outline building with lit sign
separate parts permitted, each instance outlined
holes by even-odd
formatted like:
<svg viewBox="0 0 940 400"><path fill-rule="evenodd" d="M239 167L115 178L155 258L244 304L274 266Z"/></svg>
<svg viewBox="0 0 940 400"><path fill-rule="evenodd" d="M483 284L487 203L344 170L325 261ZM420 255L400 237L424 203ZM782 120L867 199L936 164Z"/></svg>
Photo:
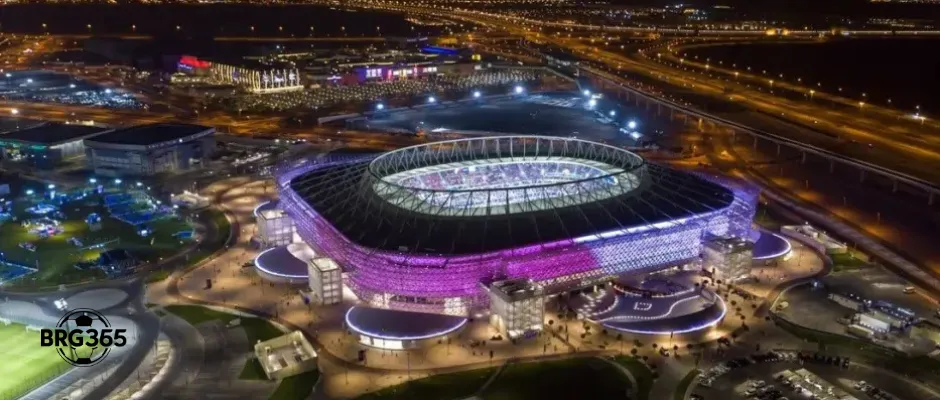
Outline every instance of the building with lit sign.
<svg viewBox="0 0 940 400"><path fill-rule="evenodd" d="M156 123L115 130L89 138L84 140L85 152L89 166L99 175L108 176L147 176L162 173L174 173L188 170L200 165L214 153L216 146L214 135L216 129L199 125L168 123Z"/></svg>
<svg viewBox="0 0 940 400"><path fill-rule="evenodd" d="M39 168L54 168L63 161L81 157L85 155L84 140L112 131L105 128L91 126L51 123L43 123L24 129L0 134L0 158L7 161L24 163Z"/></svg>
<svg viewBox="0 0 940 400"><path fill-rule="evenodd" d="M259 65L255 68L251 68L219 63L213 63L210 68L211 76L224 83L233 84L253 93L273 93L300 90L304 89L299 71L295 68L271 68Z"/></svg>
<svg viewBox="0 0 940 400"><path fill-rule="evenodd" d="M483 282L524 280L548 295L590 286L626 274L643 274L697 262L708 237L750 237L757 193L707 177L685 173L648 162L636 154L615 147L569 138L526 136L508 136L465 139L412 146L373 157L310 159L291 163L276 174L281 207L293 218L298 235L320 255L330 257L344 270L348 287L369 307L465 317L474 312L492 310L490 290Z"/></svg>

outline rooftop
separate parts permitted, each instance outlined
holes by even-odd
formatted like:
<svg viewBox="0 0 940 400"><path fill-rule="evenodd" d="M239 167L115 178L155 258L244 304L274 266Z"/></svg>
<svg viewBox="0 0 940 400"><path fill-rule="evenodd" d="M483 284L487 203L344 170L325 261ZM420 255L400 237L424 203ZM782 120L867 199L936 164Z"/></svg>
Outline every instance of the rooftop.
<svg viewBox="0 0 940 400"><path fill-rule="evenodd" d="M161 143L180 139L203 132L212 128L206 126L191 124L165 123L157 123L153 124L141 125L117 130L100 135L94 138L93 141L99 143L103 143L125 145L139 145L143 146Z"/></svg>
<svg viewBox="0 0 940 400"><path fill-rule="evenodd" d="M525 213L465 217L451 216L438 216L406 211L378 197L369 179L363 179L367 174L368 160L342 164L325 166L292 178L290 185L304 203L325 219L349 240L361 246L386 250L444 254L469 254L514 248L587 236L630 228L638 228L700 215L723 209L732 203L734 196L730 190L695 176L655 165L649 165L646 181L638 188L622 195L576 205Z"/></svg>
<svg viewBox="0 0 940 400"><path fill-rule="evenodd" d="M353 306L347 312L345 320L349 328L355 332L373 337L391 340L418 340L442 336L460 329L467 322L467 318L438 314L433 314L374 308L369 307Z"/></svg>
<svg viewBox="0 0 940 400"><path fill-rule="evenodd" d="M66 142L87 138L98 134L107 131L105 128L82 125L76 125L52 123L46 123L38 125L0 135L0 140L13 140L23 142L46 145L54 145Z"/></svg>

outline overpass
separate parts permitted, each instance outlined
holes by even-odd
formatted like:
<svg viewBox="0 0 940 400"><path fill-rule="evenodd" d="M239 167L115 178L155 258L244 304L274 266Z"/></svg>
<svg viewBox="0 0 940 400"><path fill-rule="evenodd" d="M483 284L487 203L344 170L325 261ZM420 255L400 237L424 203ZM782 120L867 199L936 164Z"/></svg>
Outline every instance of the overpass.
<svg viewBox="0 0 940 400"><path fill-rule="evenodd" d="M802 163L806 161L807 155L813 155L828 160L830 174L834 169L836 164L842 164L858 170L860 179L863 182L869 174L880 176L893 182L893 192L897 192L899 184L903 184L926 194L928 205L933 205L940 194L940 186L925 180L871 163L842 155L835 152L810 145L772 133L748 127L742 124L732 121L667 100L662 99L638 89L627 86L619 82L611 75L593 68L581 66L579 70L582 76L588 76L602 90L614 90L620 99L626 101L634 101L638 107L642 102L648 109L654 105L660 115L665 107L668 110L672 119L677 112L682 120L691 117L730 129L734 135L741 133L753 137L755 148L760 140L768 141L777 145L777 152L779 156L782 147L793 148L802 153Z"/></svg>

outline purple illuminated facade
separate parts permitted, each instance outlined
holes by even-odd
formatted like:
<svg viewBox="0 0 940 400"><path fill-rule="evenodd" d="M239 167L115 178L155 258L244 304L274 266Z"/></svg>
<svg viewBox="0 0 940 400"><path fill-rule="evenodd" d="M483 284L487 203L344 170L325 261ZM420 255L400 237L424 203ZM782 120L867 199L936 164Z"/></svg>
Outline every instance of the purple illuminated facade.
<svg viewBox="0 0 940 400"><path fill-rule="evenodd" d="M705 204L700 212L691 212L671 218L662 218L661 214L677 214L676 207L658 213L649 211L630 220L618 219L612 227L593 222L577 234L523 245L469 253L434 251L411 247L389 248L367 245L341 230L349 216L332 217L338 224L333 223L313 204L306 192L298 193L301 181L311 175L332 173L345 165L385 165L397 160L384 155L377 158L360 158L306 160L284 167L277 177L281 205L294 221L298 234L319 253L334 258L348 273L347 285L363 300L372 306L465 316L472 310L487 307L487 296L481 283L497 279L530 278L552 291L581 286L620 274L647 272L698 260L703 239L709 235L748 235L756 206L757 192L737 183L696 177ZM645 205L661 198L664 205L676 200L656 194L687 189L672 180L687 179L687 175L648 164L633 153L604 145L570 139L530 137L469 139L485 143L446 142L438 147L417 146L392 155L402 162L395 173L405 173L412 170L453 171L460 174L461 166L471 161L481 166L501 162L501 153L515 145L514 164L528 156L568 163L578 160L606 167L609 175L564 181L554 177L551 184L505 187L505 180L498 189L488 188L487 204L475 207L495 219L515 212L509 197L535 198L537 193L567 201L558 205L558 213L573 212L595 200ZM389 181L362 166L363 173L349 174L348 185L383 194ZM400 194L388 201L397 203L382 209L395 215L420 209L407 207ZM546 197L531 200L532 215L547 219L545 211ZM589 191L608 190L609 196L577 192L582 187ZM481 198L476 187L471 195L462 195L461 199ZM722 201L713 201L710 190L724 196ZM466 158L454 157L454 148L467 153ZM629 182L612 191L610 182ZM431 189L406 187L408 191L426 191ZM604 189L593 179L606 179ZM415 196L425 200L440 194ZM513 217L530 215L523 210ZM455 236L467 235L455 230Z"/></svg>

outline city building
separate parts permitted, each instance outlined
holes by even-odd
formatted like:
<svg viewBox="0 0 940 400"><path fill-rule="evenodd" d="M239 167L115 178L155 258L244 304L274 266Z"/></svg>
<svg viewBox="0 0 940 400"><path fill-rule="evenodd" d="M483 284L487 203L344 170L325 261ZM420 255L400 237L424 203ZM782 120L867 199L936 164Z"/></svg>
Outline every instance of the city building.
<svg viewBox="0 0 940 400"><path fill-rule="evenodd" d="M289 91L303 90L304 86L301 81L301 76L297 68L289 67L278 67L266 65L259 63L248 63L244 65L237 65L213 62L209 68L211 76L221 82L235 85L253 93L273 93Z"/></svg>
<svg viewBox="0 0 940 400"><path fill-rule="evenodd" d="M157 123L115 130L83 140L88 164L98 175L109 176L146 176L164 173L175 173L188 170L202 164L215 150L214 128L191 124Z"/></svg>
<svg viewBox="0 0 940 400"><path fill-rule="evenodd" d="M517 280L498 281L490 284L488 288L491 314L490 323L501 332L511 338L517 338L535 334L541 331L544 323L544 308L545 301L542 288L530 280L521 279Z"/></svg>
<svg viewBox="0 0 940 400"><path fill-rule="evenodd" d="M732 282L749 277L752 261L753 243L743 238L735 237L714 237L706 240L703 250L703 266L710 271L715 279Z"/></svg>
<svg viewBox="0 0 940 400"><path fill-rule="evenodd" d="M260 341L254 345L255 356L269 380L280 380L292 376L317 369L318 355L310 343L299 330L265 341Z"/></svg>
<svg viewBox="0 0 940 400"><path fill-rule="evenodd" d="M18 162L42 169L53 168L59 165L64 161L82 157L85 153L85 147L82 141L112 131L109 129L93 126L50 123L44 123L24 129L0 134L0 158L6 161Z"/></svg>
<svg viewBox="0 0 940 400"><path fill-rule="evenodd" d="M346 272L345 283L368 307L463 317L492 310L491 297L483 282L530 280L546 296L601 284L625 274L643 274L699 262L705 242L712 237L750 237L756 199L753 192L718 183L709 177L689 174L646 162L640 156L620 148L569 138L524 136L474 138L418 145L371 157L350 155L294 161L276 175L281 207L292 217L299 237L320 255L331 258ZM744 250L732 255L747 258Z"/></svg>
<svg viewBox="0 0 940 400"><path fill-rule="evenodd" d="M342 272L338 265L332 260L324 257L311 259L308 263L309 286L315 302L322 305L329 305L341 303L342 298Z"/></svg>
<svg viewBox="0 0 940 400"><path fill-rule="evenodd" d="M256 238L262 248L266 248L287 245L294 242L294 226L293 222L287 214L282 209L278 208L276 202L267 202L257 207L254 211L254 215L256 220L257 234Z"/></svg>

